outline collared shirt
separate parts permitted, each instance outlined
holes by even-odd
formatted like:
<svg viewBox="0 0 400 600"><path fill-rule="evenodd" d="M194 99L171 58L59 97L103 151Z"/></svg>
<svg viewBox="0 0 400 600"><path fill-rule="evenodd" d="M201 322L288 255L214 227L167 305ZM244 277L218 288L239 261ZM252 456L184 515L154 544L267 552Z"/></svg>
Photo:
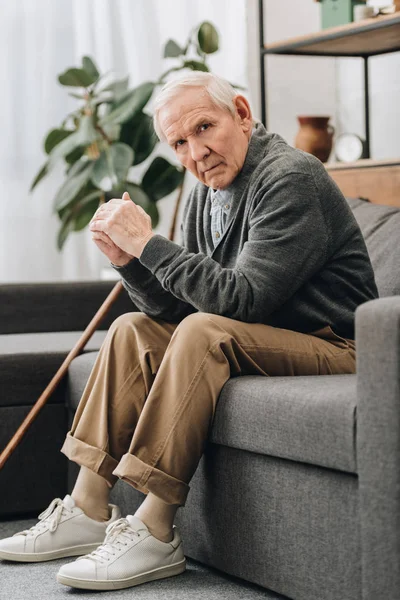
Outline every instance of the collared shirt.
<svg viewBox="0 0 400 600"><path fill-rule="evenodd" d="M232 203L232 192L229 188L222 190L211 190L211 208L210 212L211 218L211 232L214 248L216 248L220 241L224 232ZM256 128L253 127L250 138L250 140Z"/></svg>
<svg viewBox="0 0 400 600"><path fill-rule="evenodd" d="M214 248L219 244L225 229L226 223L231 206L231 193L228 189L224 190L211 190L211 208L210 212L211 218L211 231Z"/></svg>

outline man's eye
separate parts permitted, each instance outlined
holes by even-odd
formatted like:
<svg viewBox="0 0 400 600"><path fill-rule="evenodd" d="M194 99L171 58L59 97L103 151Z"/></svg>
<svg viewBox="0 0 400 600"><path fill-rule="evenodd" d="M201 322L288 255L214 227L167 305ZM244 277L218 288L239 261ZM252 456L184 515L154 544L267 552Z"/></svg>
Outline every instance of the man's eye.
<svg viewBox="0 0 400 600"><path fill-rule="evenodd" d="M203 131L207 130L208 129L210 125L209 123L204 123L206 124L202 124L200 127L200 130Z"/></svg>
<svg viewBox="0 0 400 600"><path fill-rule="evenodd" d="M175 148L183 145L184 144L184 140L178 140L175 144Z"/></svg>

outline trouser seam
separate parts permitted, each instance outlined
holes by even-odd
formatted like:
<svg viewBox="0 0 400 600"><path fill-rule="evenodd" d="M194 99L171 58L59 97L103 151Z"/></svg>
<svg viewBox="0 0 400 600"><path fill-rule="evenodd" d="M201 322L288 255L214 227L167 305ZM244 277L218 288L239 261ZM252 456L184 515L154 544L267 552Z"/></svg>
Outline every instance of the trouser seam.
<svg viewBox="0 0 400 600"><path fill-rule="evenodd" d="M140 370L141 370L141 366L140 361L139 363L129 374L123 382L115 393L115 396L118 396L123 388L134 375Z"/></svg>

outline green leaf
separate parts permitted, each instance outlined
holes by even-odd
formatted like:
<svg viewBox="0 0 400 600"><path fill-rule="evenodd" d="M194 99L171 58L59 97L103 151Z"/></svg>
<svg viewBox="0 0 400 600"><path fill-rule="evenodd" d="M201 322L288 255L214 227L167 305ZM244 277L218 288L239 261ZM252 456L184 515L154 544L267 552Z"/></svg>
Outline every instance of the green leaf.
<svg viewBox="0 0 400 600"><path fill-rule="evenodd" d="M74 132L56 145L50 153L50 164L52 168L56 161L68 154L77 148L77 147L82 145L81 141L81 137L78 130Z"/></svg>
<svg viewBox="0 0 400 600"><path fill-rule="evenodd" d="M99 190L95 190L82 198L77 205L75 205L73 210L74 218L73 216L74 223L73 227L74 231L80 231L86 227L92 218L99 205L99 201L103 193Z"/></svg>
<svg viewBox="0 0 400 600"><path fill-rule="evenodd" d="M93 74L87 72L86 70L78 68L70 68L60 75L59 74L58 80L62 85L74 87L87 87L91 85L96 81L97 77L94 77Z"/></svg>
<svg viewBox="0 0 400 600"><path fill-rule="evenodd" d="M72 134L63 140L58 144L54 148L50 153L49 157L49 171L53 168L57 161L73 151L77 148L81 146L81 139L77 131Z"/></svg>
<svg viewBox="0 0 400 600"><path fill-rule="evenodd" d="M62 140L66 138L74 132L72 130L68 130L55 128L50 131L47 136L44 143L44 148L46 153L49 154L57 144L59 144Z"/></svg>
<svg viewBox="0 0 400 600"><path fill-rule="evenodd" d="M100 196L104 193L100 190L95 189L91 182L89 180L86 184L67 205L61 208L55 209L60 219L63 220L67 218L69 214L73 215L75 214L76 206L87 196L93 193Z"/></svg>
<svg viewBox="0 0 400 600"><path fill-rule="evenodd" d="M152 228L154 228L158 225L159 221L159 212L156 204L153 202L151 200L140 186L131 182L125 182L122 185L123 191L127 191L134 203L142 207L151 218L152 220Z"/></svg>
<svg viewBox="0 0 400 600"><path fill-rule="evenodd" d="M100 123L101 126L110 123L119 124L125 122L142 110L149 100L153 92L155 85L153 82L146 82L126 94L111 112L104 116Z"/></svg>
<svg viewBox="0 0 400 600"><path fill-rule="evenodd" d="M96 130L94 124L94 119L93 115L83 115L80 120L78 132L81 140L81 145L87 145L92 143L99 138L99 134Z"/></svg>
<svg viewBox="0 0 400 600"><path fill-rule="evenodd" d="M201 49L204 53L209 54L216 52L219 48L219 37L217 32L214 26L210 22L206 21L200 25L198 32L198 39L199 45Z"/></svg>
<svg viewBox="0 0 400 600"><path fill-rule="evenodd" d="M83 146L87 146L100 137L94 127L93 120L93 116L83 115L80 120L78 129L56 145L50 153L50 162L49 166L53 167L56 161L67 156L78 148Z"/></svg>
<svg viewBox="0 0 400 600"><path fill-rule="evenodd" d="M111 83L102 89L101 92L110 91L114 94L114 99L117 103L125 95L128 89L129 77L124 78Z"/></svg>
<svg viewBox="0 0 400 600"><path fill-rule="evenodd" d="M104 191L108 191L117 186L127 178L128 171L132 164L134 157L134 152L128 145L121 143L117 143L112 145L107 149L101 153L100 157L96 161L91 176L91 180L93 184Z"/></svg>
<svg viewBox="0 0 400 600"><path fill-rule="evenodd" d="M68 205L72 201L74 200L77 195L87 183L91 176L93 168L93 163L87 160L87 164L76 174L70 175L68 177L59 189L54 200L54 210L59 210Z"/></svg>
<svg viewBox="0 0 400 600"><path fill-rule="evenodd" d="M73 222L69 214L69 217L62 221L62 224L58 233L57 238L57 247L59 251L61 251L63 247L70 232L72 231L73 227Z"/></svg>
<svg viewBox="0 0 400 600"><path fill-rule="evenodd" d="M105 124L102 128L107 137L113 141L116 140L120 140L121 126L116 124L110 123L109 124Z"/></svg>
<svg viewBox="0 0 400 600"><path fill-rule="evenodd" d="M64 156L64 158L67 163L72 165L76 163L84 154L84 146L80 146L76 148L70 153Z"/></svg>
<svg viewBox="0 0 400 600"><path fill-rule="evenodd" d="M98 79L100 74L93 60L88 56L84 56L82 59L82 64L83 68L89 75L93 77L95 82Z"/></svg>
<svg viewBox="0 0 400 600"><path fill-rule="evenodd" d="M98 207L98 200L93 200L85 206L74 219L74 224L73 231L80 231L88 225L92 218Z"/></svg>
<svg viewBox="0 0 400 600"><path fill-rule="evenodd" d="M157 227L159 220L160 217L157 205L155 203L151 202L148 207L146 211L149 216L151 217L152 227L153 229Z"/></svg>
<svg viewBox="0 0 400 600"><path fill-rule="evenodd" d="M149 167L142 180L142 186L147 195L155 202L169 194L177 188L183 180L184 172L179 170L165 159L161 157L156 157Z"/></svg>
<svg viewBox="0 0 400 600"><path fill-rule="evenodd" d="M155 133L153 125L153 120L150 116L143 112L141 112L125 123L122 126L120 137L121 142L128 144L134 151L134 160L133 165L141 164L151 153L158 142L158 139Z"/></svg>
<svg viewBox="0 0 400 600"><path fill-rule="evenodd" d="M171 39L167 41L167 42L164 49L164 58L173 58L181 56L184 52L184 50L173 40Z"/></svg>
<svg viewBox="0 0 400 600"><path fill-rule="evenodd" d="M35 187L48 172L48 162L46 162L39 171L35 177L32 183L30 188L30 192L32 192Z"/></svg>
<svg viewBox="0 0 400 600"><path fill-rule="evenodd" d="M70 166L67 172L69 178L70 177L74 177L84 170L87 166L89 162L86 158L82 158L77 160L74 164Z"/></svg>
<svg viewBox="0 0 400 600"><path fill-rule="evenodd" d="M194 60L190 60L188 61L184 61L183 66L184 67L189 68L193 70L196 70L205 72L209 72L209 69L206 64L203 63L199 61Z"/></svg>

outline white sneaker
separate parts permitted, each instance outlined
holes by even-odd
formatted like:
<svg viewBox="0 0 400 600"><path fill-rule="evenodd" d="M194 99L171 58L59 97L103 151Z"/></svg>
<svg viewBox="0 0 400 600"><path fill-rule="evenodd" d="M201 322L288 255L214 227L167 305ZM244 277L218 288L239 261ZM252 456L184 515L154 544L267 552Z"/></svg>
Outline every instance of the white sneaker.
<svg viewBox="0 0 400 600"><path fill-rule="evenodd" d="M83 555L96 549L104 539L107 527L121 517L120 509L114 505L109 505L111 516L109 520L105 522L96 521L90 518L79 508L75 505L75 501L70 495L66 495L64 499L57 498L52 501L47 509L39 515L39 522L29 529L15 534L11 537L0 540L0 559L22 562L35 562L46 561L66 557Z"/></svg>
<svg viewBox="0 0 400 600"><path fill-rule="evenodd" d="M180 574L185 571L186 561L183 551L181 538L176 526L173 530L174 536L172 542L163 542L154 537L143 522L137 517L129 515L116 521L107 527L107 533L103 544L93 552L61 567L57 575L57 582L73 587L95 590L112 590L126 588L150 581Z"/></svg>

